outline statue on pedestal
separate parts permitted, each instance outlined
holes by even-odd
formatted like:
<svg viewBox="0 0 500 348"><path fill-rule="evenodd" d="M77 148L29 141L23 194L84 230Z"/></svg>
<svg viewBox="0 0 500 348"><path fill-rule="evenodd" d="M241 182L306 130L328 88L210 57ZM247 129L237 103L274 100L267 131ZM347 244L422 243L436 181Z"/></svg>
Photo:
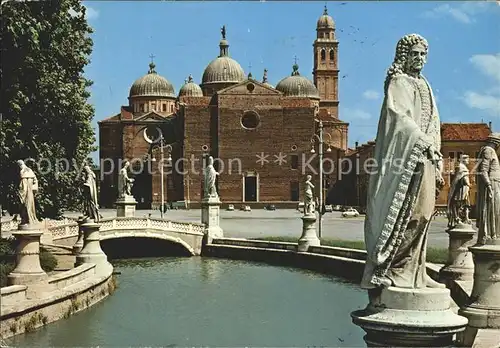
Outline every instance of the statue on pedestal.
<svg viewBox="0 0 500 348"><path fill-rule="evenodd" d="M313 193L314 186L311 181L312 177L311 175L307 175L304 188L304 215L310 215L315 213L315 202L314 198Z"/></svg>
<svg viewBox="0 0 500 348"><path fill-rule="evenodd" d="M454 228L458 223L471 224L469 216L470 203L469 198L470 187L469 170L467 166L469 163L469 155L462 155L458 164L455 169L454 178L450 186L447 205L448 228Z"/></svg>
<svg viewBox="0 0 500 348"><path fill-rule="evenodd" d="M84 174L83 195L83 218L92 220L95 222L99 222L99 211L97 194L96 179L95 174L89 166L85 164L84 169Z"/></svg>
<svg viewBox="0 0 500 348"><path fill-rule="evenodd" d="M478 228L478 244L484 245L492 241L500 242L500 166L498 156L496 152L500 146L500 133L493 133L488 138L488 143L481 150L478 157L479 163L477 175L477 198L476 202L478 215L476 224Z"/></svg>
<svg viewBox="0 0 500 348"><path fill-rule="evenodd" d="M410 34L401 38L397 44L395 58L387 73L384 89L385 95L378 127L374 157L377 170L370 176L368 190L367 213L365 221L365 242L367 250L367 258L361 286L366 289L378 289L391 286L409 288L443 287L427 275L425 265L428 229L435 210L435 195L445 183L441 174L442 166L440 120L435 100L430 85L421 73L427 57L428 41L418 34Z"/></svg>
<svg viewBox="0 0 500 348"><path fill-rule="evenodd" d="M130 165L130 161L125 161L122 168L121 169L118 176L118 197L121 198L128 196L132 196L132 192L131 192L134 179L128 177L128 169Z"/></svg>
<svg viewBox="0 0 500 348"><path fill-rule="evenodd" d="M35 174L31 168L27 167L23 160L18 160L17 163L20 168L20 180L18 192L18 196L20 201L20 211L19 215L21 220L20 225L38 224L39 222L36 215L35 196L38 190L38 182L37 178Z"/></svg>
<svg viewBox="0 0 500 348"><path fill-rule="evenodd" d="M218 197L218 193L217 193L215 184L216 180L216 178L219 174L215 169L213 165L214 160L212 156L211 155L208 159L208 164L204 172L204 198L214 198Z"/></svg>

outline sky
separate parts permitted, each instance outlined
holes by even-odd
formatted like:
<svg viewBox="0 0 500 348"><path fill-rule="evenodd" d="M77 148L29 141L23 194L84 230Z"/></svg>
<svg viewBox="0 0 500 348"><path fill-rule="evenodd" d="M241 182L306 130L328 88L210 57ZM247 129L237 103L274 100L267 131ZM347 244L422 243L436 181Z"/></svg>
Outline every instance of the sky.
<svg viewBox="0 0 500 348"><path fill-rule="evenodd" d="M254 78L261 79L264 68L268 69L269 82L274 85L290 74L296 56L300 73L312 80L313 48L317 20L322 14L325 3L336 24L336 35L339 42L339 118L349 123L349 146L375 139L382 98L385 74L393 59L397 41L406 34L417 33L425 37L429 44L428 61L423 71L433 88L442 122L492 122L494 131L500 131L500 1L447 2L443 1L359 1L353 2L327 1L262 1L84 1L87 11L87 20L94 30L92 35L94 46L90 64L86 69L86 76L93 81L90 101L95 107L94 127L98 135L97 121L119 113L121 105L128 105L128 91L135 80L147 73L151 54L155 56L156 71L172 83L177 93L189 74L200 84L204 68L219 55L220 27L226 25L230 56L239 62L246 74L251 71Z"/></svg>

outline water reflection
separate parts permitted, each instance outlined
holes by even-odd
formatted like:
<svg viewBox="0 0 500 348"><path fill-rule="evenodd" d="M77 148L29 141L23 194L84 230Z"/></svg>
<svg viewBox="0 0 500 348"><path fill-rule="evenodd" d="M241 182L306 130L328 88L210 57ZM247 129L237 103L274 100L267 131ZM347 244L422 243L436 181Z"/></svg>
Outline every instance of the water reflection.
<svg viewBox="0 0 500 348"><path fill-rule="evenodd" d="M68 319L50 325L36 332L15 338L10 343L17 346L148 346L306 346L312 345L353 347L364 346L362 330L351 323L349 314L353 309L360 308L366 303L365 294L356 285L344 282L335 277L287 267L279 267L258 263L197 257L187 258L172 257L114 261L115 269L121 272L118 288L114 295L92 308Z"/></svg>

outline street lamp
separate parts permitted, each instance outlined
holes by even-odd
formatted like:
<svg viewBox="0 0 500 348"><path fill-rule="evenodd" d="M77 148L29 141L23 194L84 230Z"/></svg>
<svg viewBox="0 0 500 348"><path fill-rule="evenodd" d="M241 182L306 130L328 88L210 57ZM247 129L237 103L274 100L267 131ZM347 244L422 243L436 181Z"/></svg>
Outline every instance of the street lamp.
<svg viewBox="0 0 500 348"><path fill-rule="evenodd" d="M322 239L321 238L322 234L322 223L323 191L323 157L324 153L323 148L324 141L323 136L324 136L323 129L323 122L320 120L314 120L319 123L319 136L315 133L311 139L311 141L313 144L310 152L315 154L314 143L315 139L319 140L318 141L319 161L319 174L320 178L319 185L319 209L318 234L318 238ZM327 153L331 153L331 148L328 143ZM328 133L325 134L330 138L331 143L331 135Z"/></svg>
<svg viewBox="0 0 500 348"><path fill-rule="evenodd" d="M160 168L161 174L161 196L160 215L162 219L164 216L164 206L165 204L164 189L164 146L167 150L168 155L167 159L168 163L171 163L172 159L171 154L172 150L172 146L169 144L164 145L164 138L162 133L160 133L160 139L159 143L160 153L160 160L161 164ZM153 157L152 161L156 161L155 157L154 159Z"/></svg>

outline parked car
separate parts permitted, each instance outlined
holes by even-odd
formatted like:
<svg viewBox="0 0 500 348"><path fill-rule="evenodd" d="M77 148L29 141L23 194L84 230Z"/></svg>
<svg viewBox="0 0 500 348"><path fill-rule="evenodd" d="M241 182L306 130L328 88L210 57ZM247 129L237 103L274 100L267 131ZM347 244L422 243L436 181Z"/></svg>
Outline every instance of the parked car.
<svg viewBox="0 0 500 348"><path fill-rule="evenodd" d="M324 208L324 212L333 212L333 208L332 205L325 205Z"/></svg>
<svg viewBox="0 0 500 348"><path fill-rule="evenodd" d="M248 205L242 205L240 208L241 211L249 211L247 212L251 211L251 207Z"/></svg>
<svg viewBox="0 0 500 348"><path fill-rule="evenodd" d="M235 209L233 204L229 204L227 208L227 211L234 211L234 209Z"/></svg>
<svg viewBox="0 0 500 348"><path fill-rule="evenodd" d="M358 211L356 209L352 208L348 208L347 210L342 213L342 217L358 217L360 215Z"/></svg>
<svg viewBox="0 0 500 348"><path fill-rule="evenodd" d="M276 210L276 206L273 204L269 204L265 206L264 209L267 210L273 211Z"/></svg>

